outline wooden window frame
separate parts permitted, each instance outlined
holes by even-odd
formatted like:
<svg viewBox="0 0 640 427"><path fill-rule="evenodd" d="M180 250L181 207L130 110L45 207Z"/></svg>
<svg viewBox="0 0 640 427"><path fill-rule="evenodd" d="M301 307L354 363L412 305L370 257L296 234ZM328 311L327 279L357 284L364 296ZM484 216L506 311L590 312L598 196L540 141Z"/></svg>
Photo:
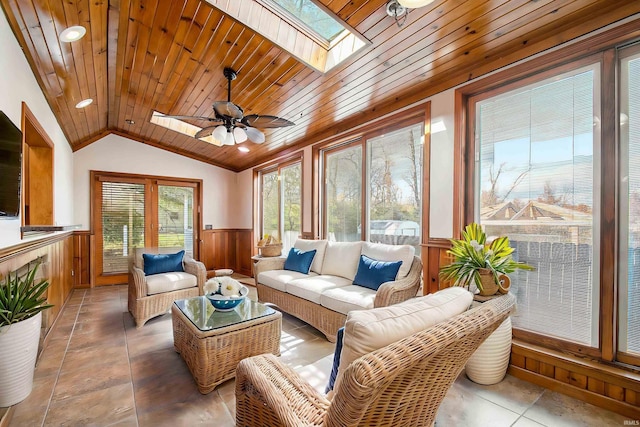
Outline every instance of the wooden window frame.
<svg viewBox="0 0 640 427"><path fill-rule="evenodd" d="M640 358L617 352L617 294L616 290L617 242L617 175L606 171L617 171L616 155L617 145L617 94L616 90L617 64L616 49L640 37L640 30L632 24L626 24L522 63L457 89L455 93L455 110L456 124L454 142L454 236L458 237L465 224L474 220L474 179L475 147L473 135L474 121L473 101L492 91L506 91L549 76L562 73L563 69L578 68L577 64L588 62L597 58L601 64L600 100L601 118L600 183L600 235L594 237L594 244L600 245L598 286L600 290L599 327L599 348L594 348L521 330L514 329L514 337L550 348L580 356L589 356L607 363L621 362L640 366Z"/></svg>

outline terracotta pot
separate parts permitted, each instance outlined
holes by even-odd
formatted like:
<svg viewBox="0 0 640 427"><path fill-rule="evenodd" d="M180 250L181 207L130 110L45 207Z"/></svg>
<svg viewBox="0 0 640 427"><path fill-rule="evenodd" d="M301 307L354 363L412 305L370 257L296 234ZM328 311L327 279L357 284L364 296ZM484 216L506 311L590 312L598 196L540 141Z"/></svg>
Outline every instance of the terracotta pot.
<svg viewBox="0 0 640 427"><path fill-rule="evenodd" d="M510 277L504 274L500 274L502 275L499 275L499 287L498 292L501 294L507 294L509 291L511 284L511 282Z"/></svg>
<svg viewBox="0 0 640 427"><path fill-rule="evenodd" d="M482 283L482 289L478 289L481 296L491 296L496 294L499 290L499 286L496 282L491 270L485 269L481 269L479 270L481 285Z"/></svg>

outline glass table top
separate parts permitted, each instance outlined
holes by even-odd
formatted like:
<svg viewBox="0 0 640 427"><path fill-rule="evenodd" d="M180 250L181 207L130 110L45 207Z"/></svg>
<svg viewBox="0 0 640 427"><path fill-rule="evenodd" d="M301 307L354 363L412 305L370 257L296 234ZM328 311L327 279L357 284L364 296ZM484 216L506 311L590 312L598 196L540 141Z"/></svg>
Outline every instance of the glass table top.
<svg viewBox="0 0 640 427"><path fill-rule="evenodd" d="M231 311L217 311L205 296L200 296L191 298L174 301L174 303L187 318L201 331L207 331L230 326L262 317L275 313L275 310L265 305L258 303L247 298L240 304Z"/></svg>

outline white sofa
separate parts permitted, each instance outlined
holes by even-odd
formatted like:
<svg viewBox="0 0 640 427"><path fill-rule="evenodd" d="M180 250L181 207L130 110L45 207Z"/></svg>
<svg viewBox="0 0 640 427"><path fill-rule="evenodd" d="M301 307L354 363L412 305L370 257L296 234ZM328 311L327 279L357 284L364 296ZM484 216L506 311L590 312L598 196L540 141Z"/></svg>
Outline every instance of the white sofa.
<svg viewBox="0 0 640 427"><path fill-rule="evenodd" d="M360 310L391 305L415 297L421 282L422 263L419 257L415 256L415 248L407 245L390 245L366 242L330 242L326 240L306 240L298 239L293 246L305 252L316 249L316 253L308 274L283 269L286 258L262 258L255 265L255 275L259 301L273 304L282 310L308 323L324 333L329 341L334 342L337 330L344 325L348 313L353 310ZM384 283L376 290L352 284L358 269L361 254L378 261L402 261L396 280Z"/></svg>

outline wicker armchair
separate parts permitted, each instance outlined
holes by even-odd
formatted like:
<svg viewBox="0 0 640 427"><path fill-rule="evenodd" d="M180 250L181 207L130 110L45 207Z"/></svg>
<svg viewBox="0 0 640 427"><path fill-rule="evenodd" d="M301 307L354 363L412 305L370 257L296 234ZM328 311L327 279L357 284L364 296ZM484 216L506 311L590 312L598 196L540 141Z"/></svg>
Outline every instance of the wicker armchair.
<svg viewBox="0 0 640 427"><path fill-rule="evenodd" d="M461 372L468 359L489 334L495 330L510 313L514 303L514 296L505 295L413 335L364 356L349 364L331 402L314 389L292 369L282 364L273 355L262 355L243 360L238 366L236 373L236 409L238 426L341 426L430 426L434 421L438 408L449 388Z"/></svg>
<svg viewBox="0 0 640 427"><path fill-rule="evenodd" d="M128 301L128 309L135 320L137 328L141 328L149 319L167 313L175 300L197 296L202 294L207 272L204 264L185 254L183 260L184 272L194 276L196 285L188 288L180 289L148 295L147 281L143 268L142 253L149 253L155 254L162 253L174 253L180 250L175 248L136 248L129 270Z"/></svg>

